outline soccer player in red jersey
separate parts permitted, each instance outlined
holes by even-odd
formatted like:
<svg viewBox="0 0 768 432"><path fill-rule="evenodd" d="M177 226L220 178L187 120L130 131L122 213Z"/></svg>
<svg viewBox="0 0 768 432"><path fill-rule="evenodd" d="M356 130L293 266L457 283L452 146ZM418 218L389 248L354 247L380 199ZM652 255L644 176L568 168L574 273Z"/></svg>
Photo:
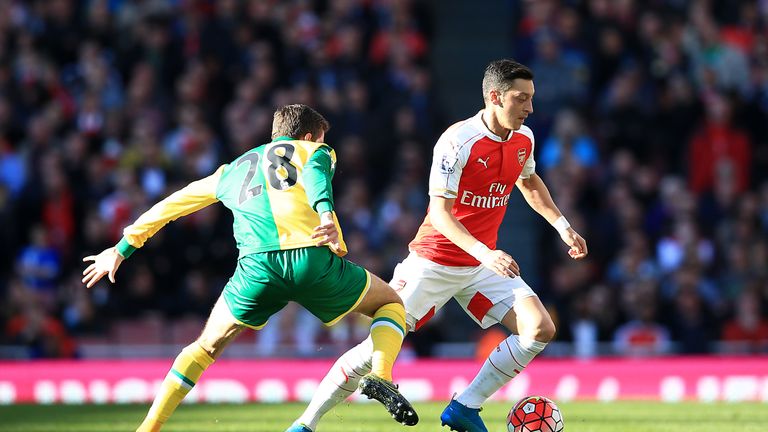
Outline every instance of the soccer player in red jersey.
<svg viewBox="0 0 768 432"><path fill-rule="evenodd" d="M583 259L588 253L586 242L570 225L553 201L547 187L535 171L533 131L522 123L532 113L534 92L533 74L529 68L512 60L501 59L487 65L482 84L485 108L472 117L448 127L435 145L429 181L430 203L426 218L409 246L411 254L395 268L392 285L404 301L408 331L416 331L453 297L474 321L484 329L499 322L513 333L491 353L470 385L448 405L441 415L442 423L459 432L488 432L479 415L481 404L524 369L555 335L554 323L538 297L520 276L519 266L509 254L496 248L498 232L513 188L518 187L529 205L557 230L572 259ZM371 341L366 340L343 355L335 364L321 383L310 404L296 423L314 431L321 416L352 393L357 382L371 367Z"/></svg>

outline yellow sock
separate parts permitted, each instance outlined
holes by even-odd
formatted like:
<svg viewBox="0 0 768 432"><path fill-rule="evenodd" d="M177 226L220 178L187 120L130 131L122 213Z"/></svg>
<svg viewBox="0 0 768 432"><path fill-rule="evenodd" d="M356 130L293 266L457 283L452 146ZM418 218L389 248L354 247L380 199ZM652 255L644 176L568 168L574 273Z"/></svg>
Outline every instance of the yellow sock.
<svg viewBox="0 0 768 432"><path fill-rule="evenodd" d="M392 369L396 358L399 353L405 333L406 324L404 306L398 303L390 303L381 307L375 312L371 326L371 335L373 343L372 372L376 375L387 380L392 381Z"/></svg>
<svg viewBox="0 0 768 432"><path fill-rule="evenodd" d="M194 342L182 350L175 360L171 369L162 383L159 391L144 421L138 428L136 432L155 432L159 430L175 410L186 395L194 386L204 371L215 361L198 343Z"/></svg>

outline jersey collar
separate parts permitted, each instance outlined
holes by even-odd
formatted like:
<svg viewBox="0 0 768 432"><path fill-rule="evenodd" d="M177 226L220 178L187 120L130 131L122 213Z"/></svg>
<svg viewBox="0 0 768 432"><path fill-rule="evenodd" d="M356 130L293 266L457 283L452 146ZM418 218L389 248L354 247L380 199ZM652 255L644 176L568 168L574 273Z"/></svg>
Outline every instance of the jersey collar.
<svg viewBox="0 0 768 432"><path fill-rule="evenodd" d="M272 140L272 142L283 141L294 141L295 139L291 137L287 136L280 136Z"/></svg>
<svg viewBox="0 0 768 432"><path fill-rule="evenodd" d="M472 119L472 121L479 130L485 135L489 138L495 141L502 142L506 142L512 137L515 132L514 130L510 131L509 137L505 138L501 137L493 133L487 126L484 121L482 117L484 110L480 110Z"/></svg>

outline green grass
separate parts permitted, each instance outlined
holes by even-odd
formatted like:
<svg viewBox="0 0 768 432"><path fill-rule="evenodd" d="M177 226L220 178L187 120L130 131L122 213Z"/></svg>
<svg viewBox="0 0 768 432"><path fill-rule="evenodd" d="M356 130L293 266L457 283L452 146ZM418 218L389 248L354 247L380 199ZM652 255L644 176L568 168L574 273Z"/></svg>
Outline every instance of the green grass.
<svg viewBox="0 0 768 432"><path fill-rule="evenodd" d="M564 415L567 432L657 432L674 431L721 432L726 431L755 432L768 430L768 405L756 403L726 404L697 404L693 403L667 404L648 402L592 403L560 403ZM148 407L136 405L78 406L23 406L0 406L0 431L49 432L95 432L134 431ZM184 405L173 416L164 431L173 432L236 432L282 432L304 408L304 404L253 405ZM417 426L410 428L401 427L388 417L378 404L345 404L328 413L320 425L319 432L368 432L399 431L425 432L448 431L440 428L439 417L444 403L417 404L421 420ZM505 417L510 404L490 403L484 408L483 416L491 432L505 432Z"/></svg>

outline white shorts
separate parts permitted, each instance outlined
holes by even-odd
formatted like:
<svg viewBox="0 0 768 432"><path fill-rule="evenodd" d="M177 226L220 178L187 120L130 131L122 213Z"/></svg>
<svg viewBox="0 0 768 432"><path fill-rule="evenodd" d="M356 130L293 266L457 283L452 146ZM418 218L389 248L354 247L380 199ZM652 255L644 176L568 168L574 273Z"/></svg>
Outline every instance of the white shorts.
<svg viewBox="0 0 768 432"><path fill-rule="evenodd" d="M453 297L471 318L483 328L487 328L494 324L499 323L514 305L517 300L536 295L521 277L505 278L482 266L457 267L441 265L421 257L412 252L405 260L396 266L390 285L395 289L404 302L406 313L406 321L409 331L417 330Z"/></svg>

